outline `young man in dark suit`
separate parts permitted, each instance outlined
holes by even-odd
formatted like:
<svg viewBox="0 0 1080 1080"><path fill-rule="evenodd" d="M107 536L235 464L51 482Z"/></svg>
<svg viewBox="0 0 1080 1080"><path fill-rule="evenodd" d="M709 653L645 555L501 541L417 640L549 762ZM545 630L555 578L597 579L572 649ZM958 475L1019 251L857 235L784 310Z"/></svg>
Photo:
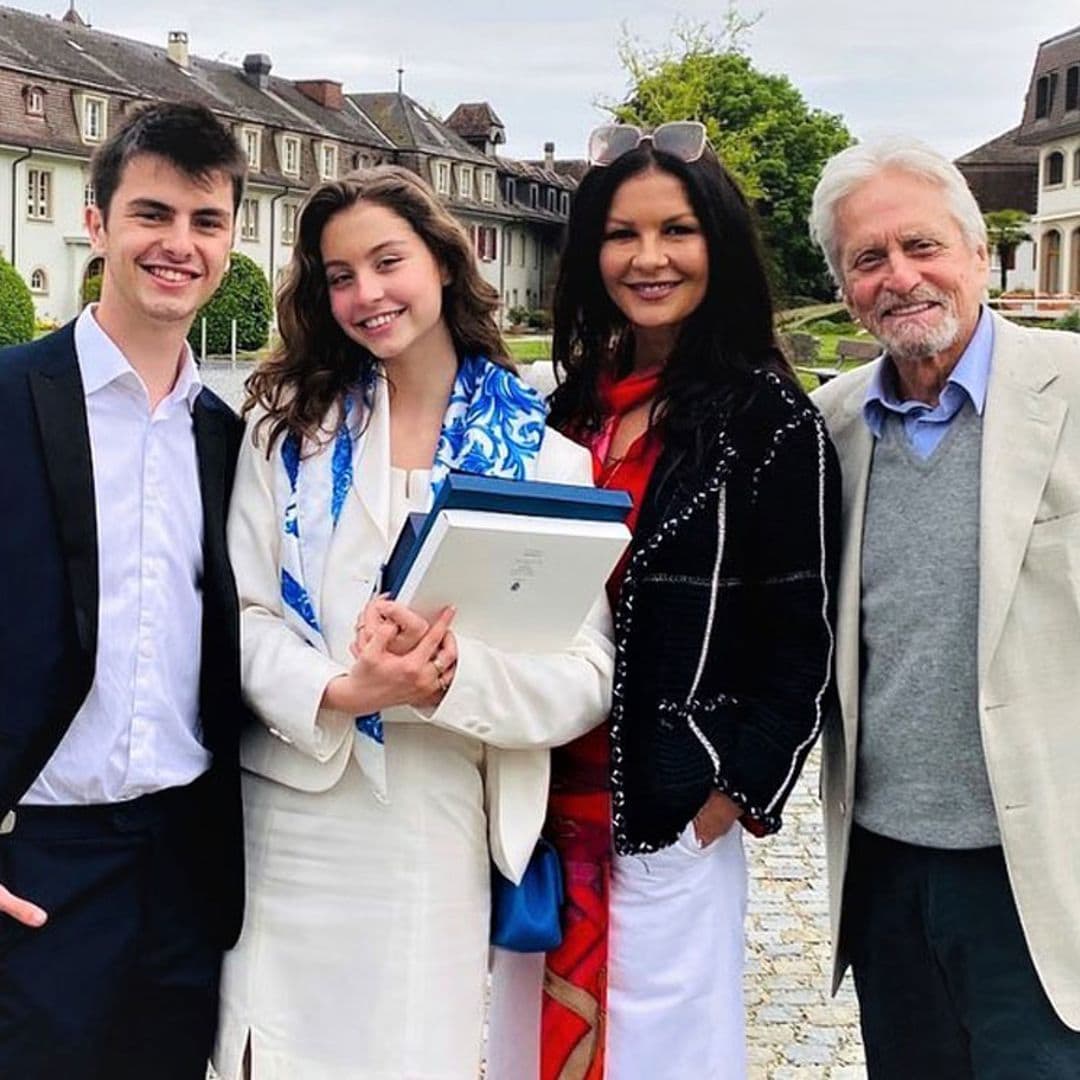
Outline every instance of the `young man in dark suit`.
<svg viewBox="0 0 1080 1080"><path fill-rule="evenodd" d="M0 1075L26 1080L103 1078L202 1080L216 1022L219 958L237 937L244 898L237 749L240 715L237 606L225 545L225 513L242 427L229 408L201 385L185 335L226 271L245 172L244 157L229 131L200 105L158 104L139 111L100 148L91 168L97 203L85 215L92 243L105 262L100 302L48 338L0 352L0 484L8 514L0 536L6 615L0 633Z"/></svg>

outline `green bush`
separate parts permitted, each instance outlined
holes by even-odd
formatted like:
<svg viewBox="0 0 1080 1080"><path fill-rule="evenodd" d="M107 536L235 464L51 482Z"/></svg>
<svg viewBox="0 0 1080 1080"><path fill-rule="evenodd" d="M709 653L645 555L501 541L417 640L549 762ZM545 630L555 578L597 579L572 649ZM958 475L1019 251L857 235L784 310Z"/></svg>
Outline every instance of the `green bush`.
<svg viewBox="0 0 1080 1080"><path fill-rule="evenodd" d="M517 305L509 308L507 312L507 317L510 323L516 326L525 325L529 315L529 311L525 306Z"/></svg>
<svg viewBox="0 0 1080 1080"><path fill-rule="evenodd" d="M552 316L548 311L541 309L537 309L529 312L526 318L526 322L529 328L541 331L547 331L551 329L552 325Z"/></svg>
<svg viewBox="0 0 1080 1080"><path fill-rule="evenodd" d="M31 294L27 285L14 267L0 256L0 347L33 341L35 330L35 311Z"/></svg>
<svg viewBox="0 0 1080 1080"><path fill-rule="evenodd" d="M1055 329L1076 333L1080 333L1080 309L1073 309L1063 316L1053 322L1052 326Z"/></svg>
<svg viewBox="0 0 1080 1080"><path fill-rule="evenodd" d="M267 344L273 309L273 300L269 283L260 268L251 258L238 252L232 252L230 268L216 292L197 314L189 335L189 340L197 354L202 344L202 319L206 319L207 334L206 347L209 354L227 354L231 348L231 322L235 319L237 323L237 349L243 351L257 351Z"/></svg>
<svg viewBox="0 0 1080 1080"><path fill-rule="evenodd" d="M84 307L89 304L99 302L101 295L103 274L95 274L85 279L82 287L81 296L81 305Z"/></svg>

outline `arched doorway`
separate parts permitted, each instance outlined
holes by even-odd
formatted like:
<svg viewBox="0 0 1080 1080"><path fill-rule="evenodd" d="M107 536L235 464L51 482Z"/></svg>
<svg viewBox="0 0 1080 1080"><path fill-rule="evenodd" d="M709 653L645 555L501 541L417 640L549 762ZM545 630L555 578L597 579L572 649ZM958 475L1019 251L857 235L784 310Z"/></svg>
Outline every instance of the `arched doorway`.
<svg viewBox="0 0 1080 1080"><path fill-rule="evenodd" d="M88 261L83 273L80 289L80 308L84 307L89 303L96 301L100 296L100 284L104 269L104 259L100 256L94 256Z"/></svg>
<svg viewBox="0 0 1080 1080"><path fill-rule="evenodd" d="M1041 243L1041 260L1040 291L1052 294L1061 292L1061 234L1056 230L1050 230L1042 234Z"/></svg>

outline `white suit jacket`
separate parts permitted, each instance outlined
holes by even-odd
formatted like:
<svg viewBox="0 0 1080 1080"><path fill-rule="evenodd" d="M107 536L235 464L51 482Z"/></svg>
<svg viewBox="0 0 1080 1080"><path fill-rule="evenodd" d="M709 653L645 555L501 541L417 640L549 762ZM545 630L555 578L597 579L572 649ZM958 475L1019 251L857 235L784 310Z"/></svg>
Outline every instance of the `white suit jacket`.
<svg viewBox="0 0 1080 1080"><path fill-rule="evenodd" d="M240 453L228 524L229 548L240 598L243 691L263 724L251 726L240 742L243 768L301 790L328 790L344 772L353 746L354 716L319 707L326 684L349 669L355 619L370 597L393 539L388 533L390 456L388 397L381 379L364 445L327 557L319 610L329 656L321 655L284 624L279 587L280 523L274 503L273 464L253 441L253 415ZM503 874L518 881L530 856L546 812L549 772L549 747L569 741L605 720L609 709L614 651L607 600L601 596L571 648L560 654L510 654L475 640L458 637L459 657L455 680L437 708L428 714L404 706L383 710L384 723L429 723L487 743L485 785L491 854ZM591 455L551 429L546 430L537 462L536 479L591 485Z"/></svg>
<svg viewBox="0 0 1080 1080"><path fill-rule="evenodd" d="M978 633L978 710L983 746L1010 882L1034 966L1057 1013L1070 1028L1080 1031L1080 336L1022 328L995 316L992 366L984 413L980 487L980 573ZM860 697L860 611L861 545L873 439L861 413L867 386L880 360L837 379L814 393L836 446L843 471L844 534L838 605L836 669L840 714L831 716L825 726L822 784L830 884L835 993L847 964L840 932L855 779Z"/></svg>

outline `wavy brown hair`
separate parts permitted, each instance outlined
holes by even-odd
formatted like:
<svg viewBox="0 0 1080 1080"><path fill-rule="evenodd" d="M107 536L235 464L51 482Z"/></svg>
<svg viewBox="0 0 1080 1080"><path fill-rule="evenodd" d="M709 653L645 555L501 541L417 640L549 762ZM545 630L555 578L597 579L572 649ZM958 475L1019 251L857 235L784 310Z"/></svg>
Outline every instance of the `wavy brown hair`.
<svg viewBox="0 0 1080 1080"><path fill-rule="evenodd" d="M498 291L480 276L466 231L442 205L422 178L403 167L387 165L352 173L343 179L324 183L311 192L300 210L293 255L276 301L281 343L247 380L244 415L257 406L266 410L258 426L268 425L267 454L279 437L287 433L315 440L323 436L322 422L350 387L368 384L376 369L376 357L345 334L332 315L321 249L322 230L334 215L363 201L384 207L404 219L419 236L449 279L442 293L442 314L459 357L479 354L513 370L495 318L500 299Z"/></svg>

